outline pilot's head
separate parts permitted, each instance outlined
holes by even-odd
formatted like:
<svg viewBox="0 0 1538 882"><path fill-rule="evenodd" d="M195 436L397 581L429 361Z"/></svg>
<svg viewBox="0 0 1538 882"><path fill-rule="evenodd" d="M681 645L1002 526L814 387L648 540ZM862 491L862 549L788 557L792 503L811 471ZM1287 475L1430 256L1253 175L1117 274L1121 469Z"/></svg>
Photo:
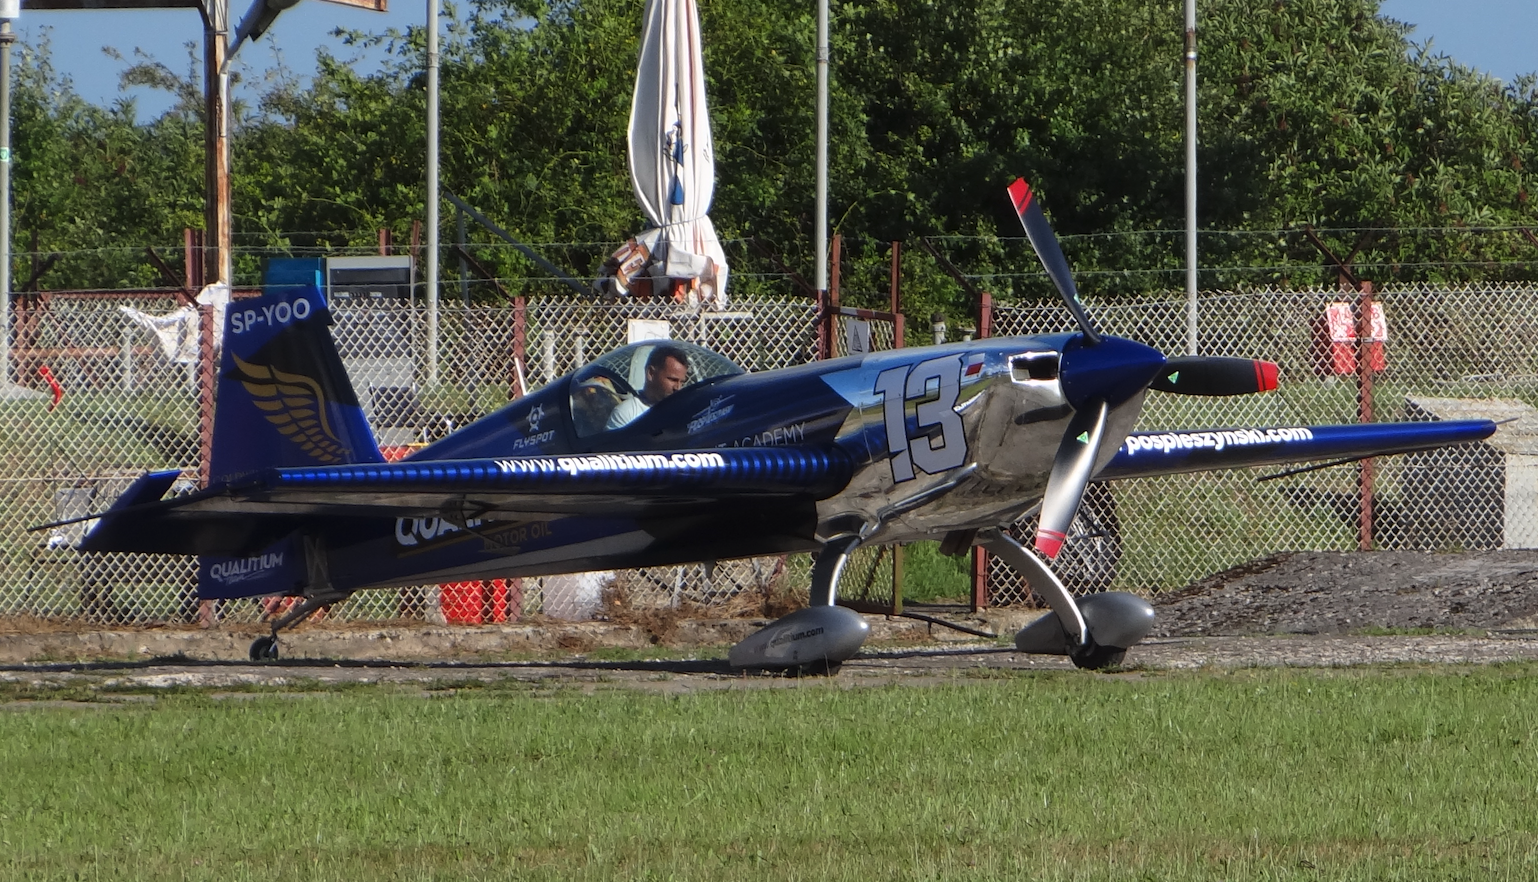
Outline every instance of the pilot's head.
<svg viewBox="0 0 1538 882"><path fill-rule="evenodd" d="M688 357L686 352L679 347L668 345L659 345L650 354L647 360L645 372L646 377L642 395L648 403L655 404L681 389L687 381L688 373Z"/></svg>

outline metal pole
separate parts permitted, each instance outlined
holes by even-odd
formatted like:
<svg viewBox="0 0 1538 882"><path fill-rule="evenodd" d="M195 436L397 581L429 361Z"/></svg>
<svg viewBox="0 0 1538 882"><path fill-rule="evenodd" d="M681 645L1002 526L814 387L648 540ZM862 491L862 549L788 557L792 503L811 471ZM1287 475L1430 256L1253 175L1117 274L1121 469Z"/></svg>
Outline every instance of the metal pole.
<svg viewBox="0 0 1538 882"><path fill-rule="evenodd" d="M426 291L427 313L427 386L437 386L439 379L438 351L439 323L439 56L438 34L440 9L440 0L428 0L427 69L427 237L426 256L427 268Z"/></svg>
<svg viewBox="0 0 1538 882"><path fill-rule="evenodd" d="M1186 136L1186 238L1187 354L1198 355L1197 250L1197 224L1196 217L1197 195L1196 161L1197 153L1197 104L1196 71L1197 52L1196 21L1196 0L1185 0Z"/></svg>
<svg viewBox="0 0 1538 882"><path fill-rule="evenodd" d="M11 65L11 47L15 39L10 19L0 21L0 386L8 386L11 382L10 330L11 268L11 113L10 105Z"/></svg>
<svg viewBox="0 0 1538 882"><path fill-rule="evenodd" d="M1374 361L1375 347L1381 347L1381 343L1374 342L1372 317L1374 309L1373 286L1370 281L1364 280L1357 285L1359 294L1356 319L1356 350L1358 385L1358 418L1360 423L1375 422L1374 405ZM1359 520L1358 548L1362 551L1372 551L1374 534L1375 461L1369 457L1358 462Z"/></svg>
<svg viewBox="0 0 1538 882"><path fill-rule="evenodd" d="M471 304L468 276L469 268L463 255L467 248L467 239L465 215L462 211L456 209L456 240L460 254L459 259L460 291L464 307L469 310Z"/></svg>
<svg viewBox="0 0 1538 882"><path fill-rule="evenodd" d="M828 159L827 154L828 134L829 0L818 0L817 10L816 85L816 199L814 233L814 246L816 251L815 282L818 291L826 291L828 287L827 238Z"/></svg>

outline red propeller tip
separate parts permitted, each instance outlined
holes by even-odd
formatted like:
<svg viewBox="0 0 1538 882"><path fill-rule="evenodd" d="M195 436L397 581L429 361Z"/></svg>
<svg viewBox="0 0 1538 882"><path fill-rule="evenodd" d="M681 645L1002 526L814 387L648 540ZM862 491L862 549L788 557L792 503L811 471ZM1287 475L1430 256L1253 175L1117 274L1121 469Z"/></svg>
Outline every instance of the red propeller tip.
<svg viewBox="0 0 1538 882"><path fill-rule="evenodd" d="M1023 214L1029 206L1033 195L1030 187L1024 178L1017 178L1007 189L1018 214Z"/></svg>
<svg viewBox="0 0 1538 882"><path fill-rule="evenodd" d="M1278 379L1279 369L1276 363L1256 359L1255 364L1258 392L1272 391L1278 388Z"/></svg>
<svg viewBox="0 0 1538 882"><path fill-rule="evenodd" d="M1066 538L1065 533L1043 529L1039 529L1036 535L1034 545L1036 550L1040 552L1050 560L1057 556Z"/></svg>

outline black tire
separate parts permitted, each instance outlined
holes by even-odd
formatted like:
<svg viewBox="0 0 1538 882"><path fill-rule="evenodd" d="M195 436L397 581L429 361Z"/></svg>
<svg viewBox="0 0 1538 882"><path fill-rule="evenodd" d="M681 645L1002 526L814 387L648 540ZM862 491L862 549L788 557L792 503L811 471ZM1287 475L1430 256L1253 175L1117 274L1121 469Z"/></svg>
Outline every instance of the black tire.
<svg viewBox="0 0 1538 882"><path fill-rule="evenodd" d="M832 662L825 659L820 659L800 666L793 670L795 676L836 676L841 669L842 662Z"/></svg>
<svg viewBox="0 0 1538 882"><path fill-rule="evenodd" d="M257 638L250 646L250 660L255 662L275 660L279 658L278 642L276 636L265 636Z"/></svg>
<svg viewBox="0 0 1538 882"><path fill-rule="evenodd" d="M1070 651L1070 659L1077 668L1091 670L1103 670L1120 665L1124 661L1127 650L1123 648L1100 646L1091 640L1087 645Z"/></svg>

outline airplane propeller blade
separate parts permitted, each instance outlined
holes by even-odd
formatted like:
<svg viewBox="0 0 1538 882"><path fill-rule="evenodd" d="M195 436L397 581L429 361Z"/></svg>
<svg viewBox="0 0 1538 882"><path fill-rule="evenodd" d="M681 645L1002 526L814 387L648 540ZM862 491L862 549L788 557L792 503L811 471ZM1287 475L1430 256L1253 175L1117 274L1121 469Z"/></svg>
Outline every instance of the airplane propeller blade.
<svg viewBox="0 0 1538 882"><path fill-rule="evenodd" d="M1277 388L1278 366L1271 362L1239 358L1207 356L1182 356L1168 359L1148 388L1169 393L1202 396L1228 396L1270 391Z"/></svg>
<svg viewBox="0 0 1538 882"><path fill-rule="evenodd" d="M1030 186L1023 178L1018 178L1007 187L1011 200L1028 238L1047 272L1057 288L1089 344L1098 344L1101 339L1079 299L1069 266Z"/></svg>
<svg viewBox="0 0 1538 882"><path fill-rule="evenodd" d="M1056 455L1041 507L1038 530L1034 542L1035 549L1050 560L1055 558L1065 541L1067 531L1075 515L1092 472L1104 438L1109 409L1105 401L1101 398L1073 416Z"/></svg>

